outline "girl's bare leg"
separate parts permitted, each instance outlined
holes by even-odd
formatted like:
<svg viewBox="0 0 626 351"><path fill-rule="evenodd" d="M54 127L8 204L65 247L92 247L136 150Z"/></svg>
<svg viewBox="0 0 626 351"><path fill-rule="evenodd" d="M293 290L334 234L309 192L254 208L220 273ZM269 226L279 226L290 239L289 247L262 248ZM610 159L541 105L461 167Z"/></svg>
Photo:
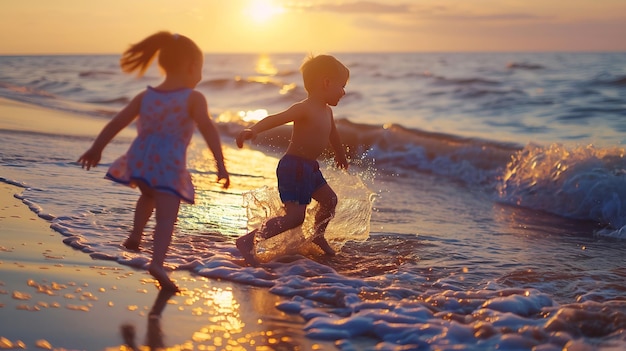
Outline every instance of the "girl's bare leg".
<svg viewBox="0 0 626 351"><path fill-rule="evenodd" d="M138 251L142 240L143 231L148 221L152 215L155 205L152 189L142 186L140 188L142 192L137 202L134 215L134 220L132 232L122 245L129 250Z"/></svg>
<svg viewBox="0 0 626 351"><path fill-rule="evenodd" d="M164 261L171 241L175 223L177 219L180 203L180 199L174 195L162 192L155 192L154 196L156 207L156 224L154 234L154 242L152 260L149 266L149 272L160 284L162 289L174 291L179 291L178 287L170 280L164 268Z"/></svg>

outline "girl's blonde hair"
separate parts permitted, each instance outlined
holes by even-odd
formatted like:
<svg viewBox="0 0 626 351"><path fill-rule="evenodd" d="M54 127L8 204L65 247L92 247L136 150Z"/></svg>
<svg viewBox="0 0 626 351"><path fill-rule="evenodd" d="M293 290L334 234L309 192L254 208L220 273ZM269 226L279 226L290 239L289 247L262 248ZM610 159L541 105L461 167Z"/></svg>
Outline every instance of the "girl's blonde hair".
<svg viewBox="0 0 626 351"><path fill-rule="evenodd" d="M176 70L184 63L194 59L199 55L203 55L200 49L190 38L177 34L173 34L166 31L160 31L146 38L140 42L132 45L124 52L120 61L121 70L127 73L132 73L136 71L138 76L142 76L150 65L158 52L158 64L166 73Z"/></svg>

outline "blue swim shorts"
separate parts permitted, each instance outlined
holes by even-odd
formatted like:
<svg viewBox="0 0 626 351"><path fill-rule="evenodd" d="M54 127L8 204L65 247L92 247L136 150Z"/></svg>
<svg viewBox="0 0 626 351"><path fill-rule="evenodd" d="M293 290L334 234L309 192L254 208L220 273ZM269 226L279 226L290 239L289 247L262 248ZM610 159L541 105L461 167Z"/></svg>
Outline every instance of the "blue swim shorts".
<svg viewBox="0 0 626 351"><path fill-rule="evenodd" d="M302 205L309 204L312 198L312 194L323 185L327 184L319 168L319 162L292 155L284 155L279 162L277 168L276 173L278 180L278 188L280 196L282 202L297 202Z"/></svg>

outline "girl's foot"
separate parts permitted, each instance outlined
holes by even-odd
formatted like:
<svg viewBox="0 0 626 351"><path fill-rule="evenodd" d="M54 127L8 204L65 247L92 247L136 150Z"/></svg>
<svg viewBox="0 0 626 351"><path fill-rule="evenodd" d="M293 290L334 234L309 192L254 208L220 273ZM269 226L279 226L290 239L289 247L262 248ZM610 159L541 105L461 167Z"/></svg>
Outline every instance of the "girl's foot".
<svg viewBox="0 0 626 351"><path fill-rule="evenodd" d="M150 266L148 271L159 283L162 290L170 291L176 293L180 292L180 291L176 284L170 280L165 270L161 267L156 267Z"/></svg>
<svg viewBox="0 0 626 351"><path fill-rule="evenodd" d="M176 294L176 292L170 290L166 290L160 289L156 299L148 315L148 319L159 319L168 302L170 298Z"/></svg>
<svg viewBox="0 0 626 351"><path fill-rule="evenodd" d="M121 334L125 344L132 350L139 350L139 349L135 341L136 339L136 331L134 325L129 324L125 324L121 326Z"/></svg>
<svg viewBox="0 0 626 351"><path fill-rule="evenodd" d="M323 250L326 255L330 256L334 256L337 254L336 253L332 247L331 247L323 236L320 236L316 238L311 241L316 244Z"/></svg>
<svg viewBox="0 0 626 351"><path fill-rule="evenodd" d="M140 251L141 237L137 238L133 237L131 234L124 242L122 245L127 249L131 251Z"/></svg>

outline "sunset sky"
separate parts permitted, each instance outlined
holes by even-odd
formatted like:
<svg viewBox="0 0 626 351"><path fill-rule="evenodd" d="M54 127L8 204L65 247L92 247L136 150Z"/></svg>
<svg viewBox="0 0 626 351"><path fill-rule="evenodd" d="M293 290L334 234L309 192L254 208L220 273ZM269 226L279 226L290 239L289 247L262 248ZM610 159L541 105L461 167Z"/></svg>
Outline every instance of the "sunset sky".
<svg viewBox="0 0 626 351"><path fill-rule="evenodd" d="M368 52L391 51L405 52L454 51L626 51L626 0L373 0L369 1L339 0L129 0L88 1L78 0L0 0L0 54L120 53L130 45L159 30L168 30L190 36L206 52Z"/></svg>

